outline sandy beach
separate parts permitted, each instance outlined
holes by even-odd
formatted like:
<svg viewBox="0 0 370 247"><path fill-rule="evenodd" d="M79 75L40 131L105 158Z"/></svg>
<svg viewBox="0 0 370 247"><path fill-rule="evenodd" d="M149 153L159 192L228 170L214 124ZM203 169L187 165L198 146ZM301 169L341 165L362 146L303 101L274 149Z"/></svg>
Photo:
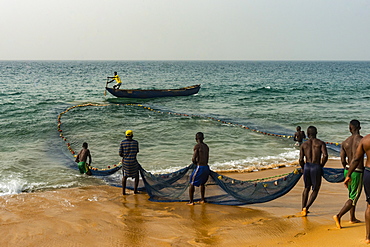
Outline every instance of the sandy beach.
<svg viewBox="0 0 370 247"><path fill-rule="evenodd" d="M0 239L0 246L364 246L365 232L364 213L366 206L365 198L362 194L357 207L357 218L363 222L350 225L348 212L342 219L342 229L337 229L331 216L339 212L347 198L347 191L342 183L337 184L329 183L324 180L318 198L310 209L308 217L300 217L301 195L303 188L303 178L295 187L286 195L270 202L243 206L224 206L209 204L197 204L191 207L183 203L167 203L149 202L147 194L121 196L121 188L105 186L77 188L4 196L0 198L0 231L2 235ZM250 173L228 173L227 176L245 180L260 178L292 172L293 166ZM340 160L330 160L326 167L340 167Z"/></svg>

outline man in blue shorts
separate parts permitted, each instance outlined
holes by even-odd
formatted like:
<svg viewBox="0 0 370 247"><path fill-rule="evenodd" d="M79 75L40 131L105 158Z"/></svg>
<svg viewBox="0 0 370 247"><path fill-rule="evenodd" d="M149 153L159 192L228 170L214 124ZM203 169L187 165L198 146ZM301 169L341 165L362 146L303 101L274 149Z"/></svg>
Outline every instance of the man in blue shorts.
<svg viewBox="0 0 370 247"><path fill-rule="evenodd" d="M302 194L302 216L307 216L308 210L315 200L318 194L319 190L321 186L322 176L322 169L325 165L328 159L326 144L322 141L316 138L317 130L315 126L311 126L307 128L307 133L309 140L305 142L301 145L300 152L299 162L302 168L304 180L304 185L305 187ZM309 199L309 192L312 186L313 190Z"/></svg>
<svg viewBox="0 0 370 247"><path fill-rule="evenodd" d="M350 211L350 223L359 223L360 221L355 216L355 210L357 202L360 196L362 191L363 181L363 169L364 171L363 156L361 160L355 171L351 175L351 182L348 186L349 198L342 208L338 214L333 216L336 225L340 230L341 226L341 219L344 214ZM356 150L362 138L363 138L360 134L360 122L357 120L352 120L349 125L349 129L352 135L345 140L341 145L341 150L340 154L341 160L344 170L344 175L346 178L351 162L355 155Z"/></svg>
<svg viewBox="0 0 370 247"><path fill-rule="evenodd" d="M366 160L364 173L363 176L363 180L365 195L366 195L367 207L365 213L366 233L366 237L365 241L366 243L370 243L370 157L370 135L367 135L363 138L362 138L356 150L355 156L348 170L348 172L344 182L347 187L350 182L351 182L351 176L352 174L359 165L364 157L364 153L368 157Z"/></svg>
<svg viewBox="0 0 370 247"><path fill-rule="evenodd" d="M194 147L194 151L192 159L193 164L197 165L190 177L189 197L190 199L188 205L194 205L194 201L193 197L194 197L195 186L200 187L201 191L201 199L200 203L205 203L205 183L207 182L210 172L208 164L209 154L209 149L207 145L203 142L204 136L202 132L198 132L195 138L197 143Z"/></svg>

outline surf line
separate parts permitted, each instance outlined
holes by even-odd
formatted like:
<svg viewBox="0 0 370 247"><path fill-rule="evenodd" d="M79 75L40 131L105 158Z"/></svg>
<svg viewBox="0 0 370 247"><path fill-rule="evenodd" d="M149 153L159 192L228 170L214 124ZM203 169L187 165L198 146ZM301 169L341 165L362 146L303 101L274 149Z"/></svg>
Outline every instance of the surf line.
<svg viewBox="0 0 370 247"><path fill-rule="evenodd" d="M114 105L121 106L129 106L140 107L147 110L157 113L162 114L168 114L172 115L199 118L204 118L219 122L223 124L231 125L240 127L247 130L261 134L269 136L284 138L291 139L294 137L290 135L277 134L266 132L251 128L247 126L240 124L236 124L213 117L189 114L179 113L168 111L162 111L151 108L151 107L139 104L108 104L90 103L81 104L72 106L68 108L62 112L58 114L57 121L57 129L60 133L59 135L65 143L67 147L71 154L75 157L77 156L75 151L71 146L71 144L64 135L61 127L62 123L61 118L62 120L63 115L76 108L83 107L88 107L92 106L101 107ZM105 171L114 170L121 166L121 162L112 166L107 166L107 168L100 169L95 167L89 167L94 171ZM339 146L342 144L333 142L325 142L329 145Z"/></svg>

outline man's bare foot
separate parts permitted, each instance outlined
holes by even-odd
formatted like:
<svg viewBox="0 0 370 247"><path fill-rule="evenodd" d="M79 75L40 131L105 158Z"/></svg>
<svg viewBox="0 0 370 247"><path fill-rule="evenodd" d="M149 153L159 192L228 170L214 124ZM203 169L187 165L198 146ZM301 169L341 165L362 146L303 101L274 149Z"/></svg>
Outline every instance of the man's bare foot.
<svg viewBox="0 0 370 247"><path fill-rule="evenodd" d="M342 228L340 222L340 218L336 215L334 215L333 218L338 229L341 229Z"/></svg>
<svg viewBox="0 0 370 247"><path fill-rule="evenodd" d="M195 205L194 202L190 202L188 203L186 204L188 205Z"/></svg>
<svg viewBox="0 0 370 247"><path fill-rule="evenodd" d="M308 216L307 215L307 208L303 208L301 212L301 215L304 217Z"/></svg>
<svg viewBox="0 0 370 247"><path fill-rule="evenodd" d="M361 223L361 221L357 219L356 219L352 221L349 221L350 224Z"/></svg>

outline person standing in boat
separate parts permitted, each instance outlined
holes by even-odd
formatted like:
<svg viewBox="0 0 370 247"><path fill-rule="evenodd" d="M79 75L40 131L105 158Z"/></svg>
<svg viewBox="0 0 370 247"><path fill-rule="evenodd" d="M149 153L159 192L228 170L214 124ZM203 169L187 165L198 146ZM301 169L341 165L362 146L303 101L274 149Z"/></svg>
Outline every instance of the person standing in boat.
<svg viewBox="0 0 370 247"><path fill-rule="evenodd" d="M121 79L120 78L117 73L118 72L114 72L114 77L106 77L109 79L113 79L110 81L106 83L108 84L112 82L116 81L116 83L113 87L113 89L119 89L122 83Z"/></svg>
<svg viewBox="0 0 370 247"><path fill-rule="evenodd" d="M119 150L119 154L122 158L122 163L123 177L122 179L123 195L126 195L126 182L128 177L130 177L134 178L134 194L138 194L139 172L139 164L137 160L137 154L139 151L139 145L137 141L133 139L133 131L128 129L125 133L126 137L126 139L121 142Z"/></svg>

